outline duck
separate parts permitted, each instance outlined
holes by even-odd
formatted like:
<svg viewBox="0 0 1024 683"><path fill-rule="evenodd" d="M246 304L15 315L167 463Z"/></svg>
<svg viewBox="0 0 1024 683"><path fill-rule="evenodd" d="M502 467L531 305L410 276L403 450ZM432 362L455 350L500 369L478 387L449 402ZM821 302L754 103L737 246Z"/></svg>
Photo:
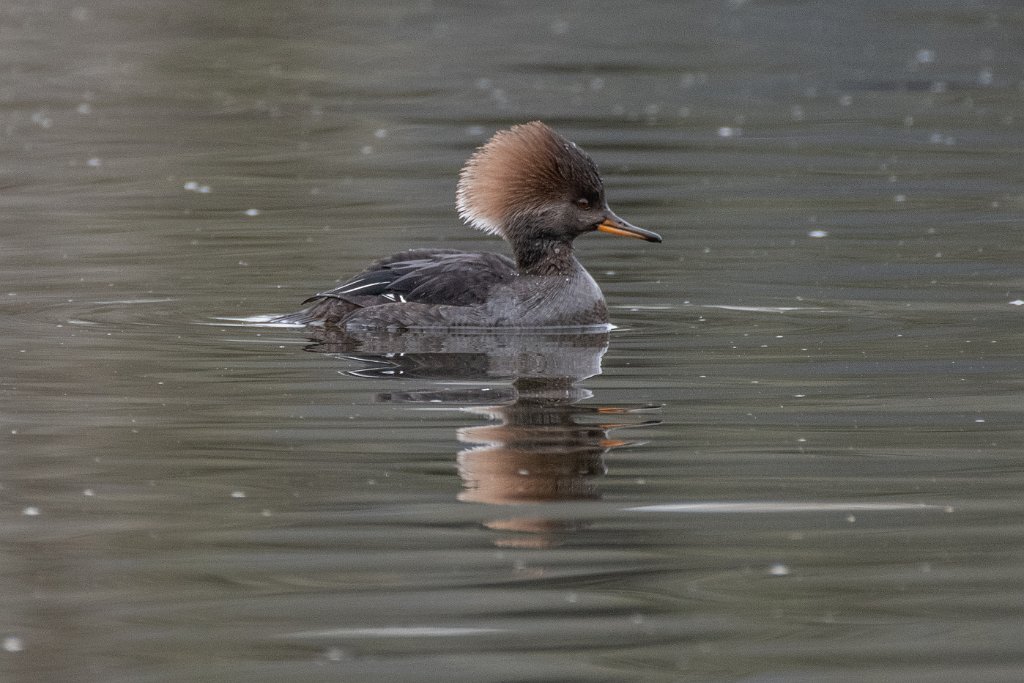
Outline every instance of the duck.
<svg viewBox="0 0 1024 683"><path fill-rule="evenodd" d="M595 232L659 243L663 240L657 233L633 225L610 210L597 166L586 152L541 121L528 122L498 132L472 154L460 172L456 193L456 209L461 219L470 226L507 241L512 257L496 253L476 253L444 248L413 248L381 258L353 277L335 287L308 297L298 312L282 317L282 321L351 331L465 328L609 328L608 308L600 287L579 261L572 247L577 236Z"/></svg>

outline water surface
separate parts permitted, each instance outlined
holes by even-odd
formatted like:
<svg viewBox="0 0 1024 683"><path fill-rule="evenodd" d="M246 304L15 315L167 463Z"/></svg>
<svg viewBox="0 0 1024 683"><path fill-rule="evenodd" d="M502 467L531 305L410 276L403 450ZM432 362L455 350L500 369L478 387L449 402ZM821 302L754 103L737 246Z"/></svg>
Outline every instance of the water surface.
<svg viewBox="0 0 1024 683"><path fill-rule="evenodd" d="M157 681L622 681L1019 680L1023 663L1021 489L1024 484L1024 253L1019 235L1024 217L1024 15L1015 2L684 3L455 4L151 3L107 3L7 3L0 13L1 204L3 457L0 461L0 667L4 680ZM460 163L496 129L541 118L588 150L603 170L611 206L626 219L663 234L661 246L594 235L578 240L580 257L604 288L616 328L607 335L485 334L365 340L359 345L314 345L300 331L252 322L285 311L381 254L416 245L501 250L499 242L459 225L452 203Z"/></svg>

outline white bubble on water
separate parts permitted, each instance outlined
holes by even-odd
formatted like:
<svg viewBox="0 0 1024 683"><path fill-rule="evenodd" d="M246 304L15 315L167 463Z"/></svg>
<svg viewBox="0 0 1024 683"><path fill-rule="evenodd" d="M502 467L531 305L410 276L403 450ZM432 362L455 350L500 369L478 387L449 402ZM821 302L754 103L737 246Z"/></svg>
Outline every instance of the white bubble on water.
<svg viewBox="0 0 1024 683"><path fill-rule="evenodd" d="M52 127L54 121L43 111L32 113L30 120L36 125L44 129L48 129Z"/></svg>
<svg viewBox="0 0 1024 683"><path fill-rule="evenodd" d="M914 59L917 63L922 64L932 63L936 61L937 54L935 50L931 49L919 49L915 54Z"/></svg>

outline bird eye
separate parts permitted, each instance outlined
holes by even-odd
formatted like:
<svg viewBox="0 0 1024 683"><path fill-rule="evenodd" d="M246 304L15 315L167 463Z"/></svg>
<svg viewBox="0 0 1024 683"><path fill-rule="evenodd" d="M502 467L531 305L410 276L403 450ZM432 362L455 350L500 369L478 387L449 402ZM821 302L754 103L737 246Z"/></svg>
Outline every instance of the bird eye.
<svg viewBox="0 0 1024 683"><path fill-rule="evenodd" d="M589 200L585 198L578 198L575 203L578 208L582 210L588 210L591 208L591 204Z"/></svg>

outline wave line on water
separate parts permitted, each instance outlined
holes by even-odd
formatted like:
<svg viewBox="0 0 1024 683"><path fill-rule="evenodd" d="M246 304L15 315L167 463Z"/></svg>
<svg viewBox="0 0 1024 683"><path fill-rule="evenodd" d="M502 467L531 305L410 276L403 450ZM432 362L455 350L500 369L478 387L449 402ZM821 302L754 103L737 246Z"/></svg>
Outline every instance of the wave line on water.
<svg viewBox="0 0 1024 683"><path fill-rule="evenodd" d="M244 317L212 317L213 322L201 322L197 324L223 326L227 325L234 326L256 326L273 328L294 329L303 328L307 325L303 323L277 322L278 315L255 315Z"/></svg>
<svg viewBox="0 0 1024 683"><path fill-rule="evenodd" d="M345 628L329 629L306 631L284 634L284 637L295 638L313 638L336 637L363 638L382 638L462 637L477 635L485 635L497 633L505 633L509 629L469 627L447 627L416 626L412 627L387 627Z"/></svg>
<svg viewBox="0 0 1024 683"><path fill-rule="evenodd" d="M108 300L100 300L91 302L96 305L137 305L159 303L164 303L177 301L177 299L168 297L162 298L142 298L130 299Z"/></svg>
<svg viewBox="0 0 1024 683"><path fill-rule="evenodd" d="M624 508L624 511L639 512L717 513L775 513L798 512L855 512L870 511L949 510L948 506L920 503L852 503L751 501L749 502L712 502L659 504Z"/></svg>
<svg viewBox="0 0 1024 683"><path fill-rule="evenodd" d="M811 311L815 311L819 312L829 310L821 307L782 307L760 306L749 306L718 304L705 304L700 307L742 312L765 313L781 313Z"/></svg>

